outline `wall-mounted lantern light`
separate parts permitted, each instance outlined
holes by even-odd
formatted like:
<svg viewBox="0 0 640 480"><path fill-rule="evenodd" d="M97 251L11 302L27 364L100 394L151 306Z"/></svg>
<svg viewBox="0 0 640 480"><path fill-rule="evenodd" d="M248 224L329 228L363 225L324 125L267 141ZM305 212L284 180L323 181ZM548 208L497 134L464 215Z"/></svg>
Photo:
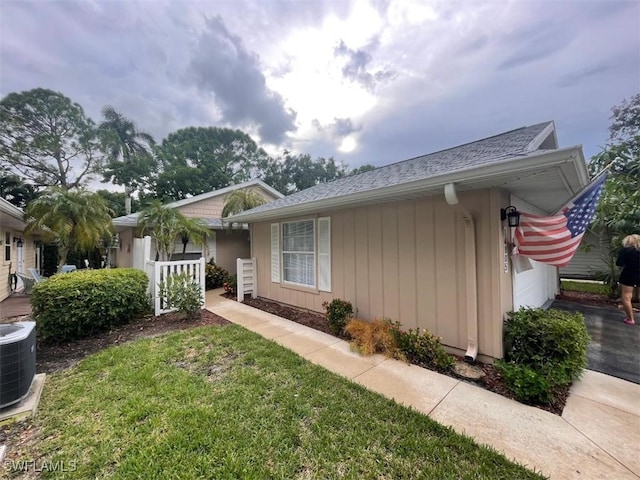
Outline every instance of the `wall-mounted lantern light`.
<svg viewBox="0 0 640 480"><path fill-rule="evenodd" d="M508 227L518 227L520 220L520 214L514 206L508 206L507 208L501 209L501 221L508 220Z"/></svg>
<svg viewBox="0 0 640 480"><path fill-rule="evenodd" d="M17 247L19 248L23 247L23 239L20 237L14 237L13 240Z"/></svg>

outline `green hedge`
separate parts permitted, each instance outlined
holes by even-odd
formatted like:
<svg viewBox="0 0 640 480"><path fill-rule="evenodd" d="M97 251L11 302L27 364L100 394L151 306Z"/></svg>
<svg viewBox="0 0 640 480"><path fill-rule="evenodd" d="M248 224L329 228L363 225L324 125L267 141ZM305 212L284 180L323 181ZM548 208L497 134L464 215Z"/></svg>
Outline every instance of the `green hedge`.
<svg viewBox="0 0 640 480"><path fill-rule="evenodd" d="M96 332L107 330L115 326L128 323L134 318L150 310L150 300L147 294L148 278L143 271L132 269L105 269L103 270L85 270L55 275L35 285L33 290L31 302L39 338L43 340L64 341L86 337Z"/></svg>
<svg viewBox="0 0 640 480"><path fill-rule="evenodd" d="M501 372L509 387L522 402L537 404L552 403L558 388L567 386L579 378L587 364L587 346L590 339L582 314L553 309L545 310L541 309L522 308L516 312L510 312L509 317L505 324L505 359L496 362L496 366Z"/></svg>

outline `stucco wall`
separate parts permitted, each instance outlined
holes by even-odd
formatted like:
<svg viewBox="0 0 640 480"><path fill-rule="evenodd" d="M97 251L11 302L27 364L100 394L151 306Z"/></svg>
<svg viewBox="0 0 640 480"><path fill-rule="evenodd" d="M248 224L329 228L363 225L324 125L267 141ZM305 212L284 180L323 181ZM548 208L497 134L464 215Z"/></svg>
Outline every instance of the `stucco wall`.
<svg viewBox="0 0 640 480"><path fill-rule="evenodd" d="M252 224L252 253L257 259L259 296L317 311L323 311L322 302L337 298L349 300L357 309L359 318L370 319L387 317L401 322L405 328L426 328L443 339L444 344L462 351L467 347L466 275L473 274L466 265L464 223L460 214L445 202L443 196L318 213L331 218L332 293L328 293L288 287L271 281L270 222ZM475 220L477 269L477 280L480 354L499 358L502 354L502 317L511 306L510 272L503 272L503 242L499 212L505 197L502 192L491 191L459 193L461 204L470 211Z"/></svg>
<svg viewBox="0 0 640 480"><path fill-rule="evenodd" d="M232 275L237 273L236 262L237 258L249 258L251 249L250 247L249 234L248 230L226 230L224 231L216 231L216 249L215 260L217 264L228 271Z"/></svg>

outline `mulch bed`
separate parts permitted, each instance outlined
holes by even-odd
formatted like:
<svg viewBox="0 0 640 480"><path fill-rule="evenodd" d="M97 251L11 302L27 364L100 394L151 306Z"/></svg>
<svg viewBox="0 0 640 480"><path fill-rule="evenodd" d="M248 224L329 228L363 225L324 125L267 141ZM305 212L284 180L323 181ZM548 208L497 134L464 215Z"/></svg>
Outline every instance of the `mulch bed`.
<svg viewBox="0 0 640 480"><path fill-rule="evenodd" d="M326 317L319 313L298 308L259 298L254 299L247 295L243 303L321 331L333 335ZM475 365L481 368L484 374L483 378L476 380L462 378L452 372L440 372L457 379L463 380L508 398L515 399L514 395L507 387L503 377L493 365L476 362ZM569 387L560 389L556 393L556 399L552 404L535 406L555 414L561 415L569 395ZM456 357L457 361L464 362L463 358ZM343 339L349 340L344 336Z"/></svg>
<svg viewBox="0 0 640 480"><path fill-rule="evenodd" d="M92 337L59 344L45 343L38 342L36 353L37 372L48 374L74 366L83 358L113 345L117 345L142 338L156 336L168 332L182 330L205 325L228 325L229 321L207 310L203 310L200 318L188 322L181 313L171 313L158 316L148 316L104 333L98 334Z"/></svg>

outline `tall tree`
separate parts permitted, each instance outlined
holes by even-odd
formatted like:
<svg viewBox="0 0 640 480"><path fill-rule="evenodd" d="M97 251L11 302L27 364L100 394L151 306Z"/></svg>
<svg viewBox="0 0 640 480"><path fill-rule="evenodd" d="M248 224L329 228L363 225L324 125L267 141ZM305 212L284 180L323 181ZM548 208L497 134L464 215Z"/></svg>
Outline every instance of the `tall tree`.
<svg viewBox="0 0 640 480"><path fill-rule="evenodd" d="M125 204L125 199L127 198L127 194L124 192L115 192L104 189L101 189L94 192L98 195L106 202L114 217L126 215ZM133 211L137 211L136 210L138 203L135 198L133 201Z"/></svg>
<svg viewBox="0 0 640 480"><path fill-rule="evenodd" d="M58 271L66 262L69 252L77 250L91 250L99 246L102 239L111 235L112 228L110 211L104 200L99 196L82 189L70 191L58 187L49 189L28 205L26 209L26 216L29 220L25 232L32 232L37 231L46 241L56 241L58 245Z"/></svg>
<svg viewBox="0 0 640 480"><path fill-rule="evenodd" d="M364 164L359 167L352 169L350 173L348 174L353 175L363 173L374 170L377 168L373 165L368 164Z"/></svg>
<svg viewBox="0 0 640 480"><path fill-rule="evenodd" d="M152 153L155 142L151 135L138 129L134 122L115 110L112 106L107 105L103 108L102 113L104 119L100 124L100 130L105 147L109 154L108 161L103 172L103 179L125 187L125 210L127 214L131 213L131 193L139 187L148 185L151 173L154 169L155 165Z"/></svg>
<svg viewBox="0 0 640 480"><path fill-rule="evenodd" d="M294 155L285 150L282 157L267 163L262 169L262 179L268 184L277 190L286 195L309 188L317 184L331 181L349 174L347 166L337 162L332 158L327 159L320 157L313 159L307 154Z"/></svg>
<svg viewBox="0 0 640 480"><path fill-rule="evenodd" d="M593 225L594 230L601 232L612 241L604 260L609 270L601 273L601 277L608 285L612 296L617 296L617 270L615 264L615 259L622 240L628 234L637 233L640 222L640 94L632 97L629 101L623 100L622 105L612 107L612 124L610 128L610 144L603 151L591 158L589 169L592 176L608 167L610 171L597 207Z"/></svg>
<svg viewBox="0 0 640 480"><path fill-rule="evenodd" d="M258 177L260 166L268 156L265 151L256 144L251 137L242 131L215 127L190 127L171 133L155 151L162 170L155 181L155 193L158 198L166 200L176 200L218 189Z"/></svg>
<svg viewBox="0 0 640 480"><path fill-rule="evenodd" d="M103 157L95 126L85 114L81 106L62 94L48 89L37 88L29 91L9 94L0 101L0 165L18 173L38 187L58 186L66 190L83 185L100 166Z"/></svg>
<svg viewBox="0 0 640 480"><path fill-rule="evenodd" d="M592 175L606 168L610 168L610 173L597 209L595 221L596 225L608 229L615 238L624 236L635 231L640 223L640 94L636 94L629 101L623 100L622 105L612 107L612 124L610 128L610 144L600 153L594 156L589 164L589 168Z"/></svg>
<svg viewBox="0 0 640 480"><path fill-rule="evenodd" d="M0 196L14 205L20 208L24 208L30 201L37 197L37 193L33 187L33 186L27 183L23 182L21 178L16 175L10 173L7 169L0 167Z"/></svg>

